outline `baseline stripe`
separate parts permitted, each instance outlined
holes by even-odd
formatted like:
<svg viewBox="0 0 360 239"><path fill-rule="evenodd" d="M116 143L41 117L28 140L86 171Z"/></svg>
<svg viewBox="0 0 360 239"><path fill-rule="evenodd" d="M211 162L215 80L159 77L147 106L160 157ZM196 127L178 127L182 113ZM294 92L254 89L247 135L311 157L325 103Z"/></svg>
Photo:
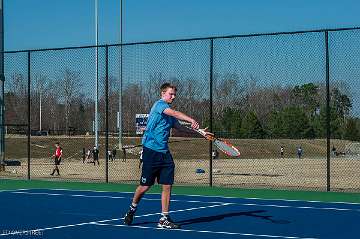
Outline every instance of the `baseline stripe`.
<svg viewBox="0 0 360 239"><path fill-rule="evenodd" d="M36 195L58 196L80 197L91 198L101 198L120 199L131 199L131 197L117 196L96 195L73 194L50 193L40 192L36 192L16 191L9 191L9 193L19 194ZM172 199L171 202L182 202L195 203L214 204L224 204L224 202L206 202L195 200L184 200ZM142 200L153 201L161 201L161 199L142 198Z"/></svg>
<svg viewBox="0 0 360 239"><path fill-rule="evenodd" d="M207 202L197 201L191 200L193 201L179 200L175 199L170 201L174 202L178 202L199 203L217 204L226 205L232 205L253 206L265 207L286 208L304 209L321 210L343 211L353 211L360 212L360 209L342 208L329 207L323 208L319 207L303 206L293 206L285 205L267 204L245 203L239 203L233 202L235 203L213 202ZM38 195L59 196L81 197L96 198L102 198L121 199L125 199L130 197L113 196L97 195L87 195L71 194L49 193L39 193L31 192L17 191L15 192L11 192L9 193L20 194ZM156 199L144 198L142 200L155 201L159 201L162 199Z"/></svg>
<svg viewBox="0 0 360 239"><path fill-rule="evenodd" d="M277 199L273 199L255 198L245 198L247 197L242 198L238 197L222 196L199 195L196 194L192 195L177 194L173 194L171 195L180 196L184 196L199 197L210 198L231 199L243 199L250 200L271 201L276 201L295 202L299 202L318 203L335 204L356 205L360 205L360 203L350 202L331 202L312 200L307 200L287 199L280 199L282 198ZM135 192L116 192L97 190L89 190L83 189L85 190L79 189L80 190L70 189L66 189L59 188L55 189L46 189L44 190L64 191L81 191L88 192L103 193L107 193L111 192L112 193L117 193L132 194ZM160 195L160 193L145 193L147 194L156 195ZM43 188L34 188L32 189L39 190L43 190L45 189ZM17 189L20 190L32 190L30 189Z"/></svg>

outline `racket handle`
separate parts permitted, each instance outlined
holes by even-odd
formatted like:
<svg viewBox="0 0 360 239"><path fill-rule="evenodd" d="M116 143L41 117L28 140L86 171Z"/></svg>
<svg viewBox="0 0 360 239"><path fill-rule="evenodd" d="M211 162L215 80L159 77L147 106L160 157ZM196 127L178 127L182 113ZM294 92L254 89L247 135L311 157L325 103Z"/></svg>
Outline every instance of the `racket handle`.
<svg viewBox="0 0 360 239"><path fill-rule="evenodd" d="M206 132L206 129L197 129L196 131L208 140L212 141L216 140L215 139L214 135L208 135L208 132Z"/></svg>
<svg viewBox="0 0 360 239"><path fill-rule="evenodd" d="M205 136L206 134L205 130L201 129L200 129L195 130L201 134L201 135Z"/></svg>

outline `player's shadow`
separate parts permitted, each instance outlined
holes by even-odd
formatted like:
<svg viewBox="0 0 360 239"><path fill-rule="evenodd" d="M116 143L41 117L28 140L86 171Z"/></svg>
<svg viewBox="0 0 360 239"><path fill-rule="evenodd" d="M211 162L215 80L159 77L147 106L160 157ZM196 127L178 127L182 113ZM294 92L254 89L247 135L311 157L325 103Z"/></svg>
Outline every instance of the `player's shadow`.
<svg viewBox="0 0 360 239"><path fill-rule="evenodd" d="M255 211L241 212L236 212L223 214L196 218L180 221L177 222L181 225L186 225L199 223L217 221L222 220L226 218L232 217L245 216L254 217L269 221L269 222L279 224L285 224L290 223L290 221L282 220L275 220L271 218L274 216L258 215L258 214L267 212L264 210L259 210Z"/></svg>
<svg viewBox="0 0 360 239"><path fill-rule="evenodd" d="M254 217L271 222L271 223L280 224L286 224L290 223L290 221L284 220L276 220L272 218L274 216L264 215L260 215L258 214L268 212L265 210L255 210L257 211L238 212L228 213L217 215L193 218L185 220L180 221L176 221L178 224L183 225L187 225L199 223L204 223L222 220L226 218L244 216ZM158 222L144 222L140 223L135 223L132 225L143 225L156 223Z"/></svg>

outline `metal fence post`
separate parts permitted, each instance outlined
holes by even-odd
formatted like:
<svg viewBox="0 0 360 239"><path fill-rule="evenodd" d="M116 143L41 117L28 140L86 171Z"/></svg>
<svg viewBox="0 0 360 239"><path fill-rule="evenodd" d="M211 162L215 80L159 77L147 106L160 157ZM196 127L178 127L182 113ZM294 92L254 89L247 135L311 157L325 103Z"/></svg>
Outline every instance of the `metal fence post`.
<svg viewBox="0 0 360 239"><path fill-rule="evenodd" d="M27 154L28 170L27 179L30 180L30 161L31 153L30 149L31 131L31 97L30 93L31 87L31 51L28 51L28 92L27 106L28 110L27 119L27 142Z"/></svg>
<svg viewBox="0 0 360 239"><path fill-rule="evenodd" d="M331 119L330 110L330 92L329 73L329 48L328 31L325 31L325 41L326 61L326 127L327 147L327 191L330 191L330 138L331 134L330 123Z"/></svg>
<svg viewBox="0 0 360 239"><path fill-rule="evenodd" d="M4 127L5 119L4 113L5 105L4 90L5 92L4 85L5 78L4 73L4 13L3 8L4 2L5 1L1 0L0 5L0 53L0 105L0 124L1 122L0 131L0 171L4 171L5 169L5 125Z"/></svg>
<svg viewBox="0 0 360 239"><path fill-rule="evenodd" d="M210 80L209 85L210 89L209 94L210 92L210 97L209 102L210 100L209 117L209 128L210 132L213 132L213 87L213 39L211 39L210 44ZM209 184L211 188L213 185L213 159L212 155L213 147L212 141L209 141L209 153L210 157L209 170Z"/></svg>
<svg viewBox="0 0 360 239"><path fill-rule="evenodd" d="M110 182L109 181L109 172L108 165L109 155L108 153L109 149L108 144L109 144L108 140L109 132L108 134L109 128L109 99L108 88L109 90L108 81L108 46L107 44L105 48L106 50L105 70L105 151L106 157L105 155L106 165L106 183Z"/></svg>

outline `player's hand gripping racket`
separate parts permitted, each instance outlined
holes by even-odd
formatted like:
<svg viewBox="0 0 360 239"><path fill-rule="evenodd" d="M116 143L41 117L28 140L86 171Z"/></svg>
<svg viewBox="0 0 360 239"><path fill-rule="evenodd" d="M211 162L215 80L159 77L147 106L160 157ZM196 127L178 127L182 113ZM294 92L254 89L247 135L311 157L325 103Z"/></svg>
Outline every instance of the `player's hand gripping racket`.
<svg viewBox="0 0 360 239"><path fill-rule="evenodd" d="M229 156L236 157L240 156L240 151L229 142L223 139L218 138L214 136L214 134L207 132L206 129L195 129L191 127L185 126L190 129L191 129L200 134L207 139L213 141L214 145L220 150L224 153Z"/></svg>

